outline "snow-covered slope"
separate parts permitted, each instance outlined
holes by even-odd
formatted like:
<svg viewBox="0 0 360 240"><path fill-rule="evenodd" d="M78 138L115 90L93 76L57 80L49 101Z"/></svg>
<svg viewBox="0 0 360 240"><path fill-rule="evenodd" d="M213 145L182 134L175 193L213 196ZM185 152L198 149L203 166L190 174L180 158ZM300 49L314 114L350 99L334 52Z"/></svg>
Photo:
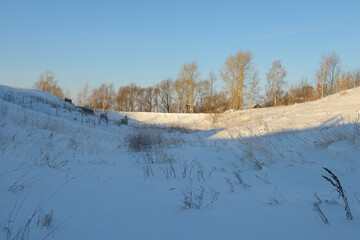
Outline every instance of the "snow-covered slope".
<svg viewBox="0 0 360 240"><path fill-rule="evenodd" d="M223 129L213 137L220 138L228 138L238 131L246 131L250 128L253 131L260 132L292 130L297 129L297 130L320 126L321 125L334 123L341 118L345 121L353 121L360 117L360 88L355 88L332 95L316 101L309 102L289 106L255 109L248 109L240 111L228 112L219 115L209 114L179 114L173 113L169 114L163 113L120 113L120 115L127 114L131 119L150 124L163 124L183 126L188 128L204 130L205 129ZM112 118L116 118L116 114L114 114ZM266 131L263 130L266 126Z"/></svg>
<svg viewBox="0 0 360 240"><path fill-rule="evenodd" d="M20 239L22 234L29 239L255 239L357 239L360 234L360 125L357 119L360 107L360 89L354 89L312 102L285 107L256 109L225 113L213 124L214 115L198 114L129 113L130 121L128 126L102 120L97 115L84 115L76 107L46 93L37 90L13 88L0 85L0 239ZM331 184L320 176L330 176L322 167L327 167L337 175L341 182L354 219L347 220L344 203ZM108 112L110 120L120 120L125 113ZM173 128L162 128L166 124ZM330 224L325 224L325 216Z"/></svg>

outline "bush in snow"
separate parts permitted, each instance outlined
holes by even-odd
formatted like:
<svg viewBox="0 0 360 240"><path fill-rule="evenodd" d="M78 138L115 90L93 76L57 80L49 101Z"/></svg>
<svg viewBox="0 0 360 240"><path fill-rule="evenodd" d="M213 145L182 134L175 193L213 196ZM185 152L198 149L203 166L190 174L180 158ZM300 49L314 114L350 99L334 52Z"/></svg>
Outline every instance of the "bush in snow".
<svg viewBox="0 0 360 240"><path fill-rule="evenodd" d="M181 135L174 133L168 134L170 133L165 132L166 128L153 127L152 125L138 125L135 132L129 134L125 137L126 145L128 145L129 149L136 152L144 152L171 146L179 146L185 142Z"/></svg>
<svg viewBox="0 0 360 240"><path fill-rule="evenodd" d="M184 197L182 201L183 205L181 208L182 210L193 209L199 210L207 208L212 206L213 204L217 199L219 192L215 192L213 189L209 188L209 191L205 191L205 189L203 186L199 186L201 187L197 189L191 186L184 191L183 192L183 197Z"/></svg>
<svg viewBox="0 0 360 240"><path fill-rule="evenodd" d="M141 129L135 133L131 134L130 134L126 137L126 141L128 144L130 150L137 152L143 151L147 151L151 149L155 146L160 146L164 144L164 138L163 133L162 135L160 131L155 131L147 129Z"/></svg>
<svg viewBox="0 0 360 240"><path fill-rule="evenodd" d="M121 124L126 125L128 124L129 118L126 114L124 117L124 118L121 119Z"/></svg>

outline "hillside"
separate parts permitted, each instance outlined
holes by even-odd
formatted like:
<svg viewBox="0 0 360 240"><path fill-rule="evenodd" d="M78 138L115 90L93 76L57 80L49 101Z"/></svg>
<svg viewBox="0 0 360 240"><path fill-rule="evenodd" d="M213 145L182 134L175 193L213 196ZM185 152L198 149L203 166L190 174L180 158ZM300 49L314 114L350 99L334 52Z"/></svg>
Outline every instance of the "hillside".
<svg viewBox="0 0 360 240"><path fill-rule="evenodd" d="M108 112L109 121L99 117L99 112L94 115L81 112L78 108L51 95L37 90L16 88L0 85L0 239L227 239L357 239L360 234L360 125L359 121L360 99L360 87L333 95L317 101L283 107L244 110L236 112L229 112L216 116L201 114L130 113ZM322 167L328 168L340 179L353 219L347 220L344 202L333 186L321 176L330 176ZM129 125L119 124L124 115L129 115Z"/></svg>
<svg viewBox="0 0 360 240"><path fill-rule="evenodd" d="M233 130L238 131L247 131L249 127L253 131L263 131L265 124L270 132L276 131L299 130L320 126L326 124L331 124L337 122L341 117L346 122L356 120L360 115L360 88L355 88L332 95L320 100L287 106L283 106L274 108L249 109L233 112L228 112L215 116L207 114L181 114L173 113L169 114L163 113L146 113L142 112L124 113L120 115L127 114L131 119L150 124L163 124L188 127L188 128L201 130L216 129L222 129L218 134L213 137L218 138L226 138L230 137ZM116 119L116 112L112 117Z"/></svg>

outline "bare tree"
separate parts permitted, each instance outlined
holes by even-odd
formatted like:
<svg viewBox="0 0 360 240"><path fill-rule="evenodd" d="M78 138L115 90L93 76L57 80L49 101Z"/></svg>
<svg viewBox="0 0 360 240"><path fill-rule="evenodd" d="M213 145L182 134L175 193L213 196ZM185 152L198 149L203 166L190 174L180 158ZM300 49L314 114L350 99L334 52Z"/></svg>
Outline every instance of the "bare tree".
<svg viewBox="0 0 360 240"><path fill-rule="evenodd" d="M116 109L120 111L132 112L136 111L140 111L144 108L145 102L143 94L144 90L136 85L135 83L131 83L130 85L121 87L119 89L116 98Z"/></svg>
<svg viewBox="0 0 360 240"><path fill-rule="evenodd" d="M320 64L320 68L317 72L317 92L319 97L323 98L323 97L334 93L338 91L337 87L339 83L341 75L340 59L338 55L334 52L331 53L327 55L322 55Z"/></svg>
<svg viewBox="0 0 360 240"><path fill-rule="evenodd" d="M95 89L92 89L89 99L89 104L91 108L96 109L101 107L98 105L98 101L99 89L97 88L93 88Z"/></svg>
<svg viewBox="0 0 360 240"><path fill-rule="evenodd" d="M244 51L240 50L235 56L230 55L227 59L223 68L220 72L220 77L224 80L227 89L230 94L230 101L233 109L240 110L243 106L243 90L245 86L245 80L252 69L252 53L249 51Z"/></svg>
<svg viewBox="0 0 360 240"><path fill-rule="evenodd" d="M159 86L160 91L159 93L160 101L160 105L163 111L170 113L172 104L173 104L174 92L174 83L172 79L166 79L162 81L161 82Z"/></svg>
<svg viewBox="0 0 360 240"><path fill-rule="evenodd" d="M315 92L314 87L309 84L306 78L302 77L301 81L297 84L290 87L289 92L289 102L290 104L299 103L315 100Z"/></svg>
<svg viewBox="0 0 360 240"><path fill-rule="evenodd" d="M257 99L259 92L259 84L260 80L258 76L258 71L254 71L249 79L248 86L249 91L249 95L250 107L252 107L253 103L253 101Z"/></svg>
<svg viewBox="0 0 360 240"><path fill-rule="evenodd" d="M204 102L203 108L205 112L210 113L221 113L227 110L229 106L229 100L227 97L225 92L218 92L220 93L216 93L212 96L206 96Z"/></svg>
<svg viewBox="0 0 360 240"><path fill-rule="evenodd" d="M88 104L86 104L88 93L88 91L89 87L87 82L84 87L78 94L78 102L79 106L84 106Z"/></svg>
<svg viewBox="0 0 360 240"><path fill-rule="evenodd" d="M136 110L136 105L138 101L139 95L141 95L141 88L136 85L135 83L131 83L129 87L130 90L129 95L128 101L129 105L129 109L131 112L135 112Z"/></svg>
<svg viewBox="0 0 360 240"><path fill-rule="evenodd" d="M154 87L154 111L156 112L160 112L159 100L160 90L158 86Z"/></svg>
<svg viewBox="0 0 360 240"><path fill-rule="evenodd" d="M197 112L206 112L205 105L205 98L209 96L211 91L210 82L207 80L201 80L197 83L196 92L198 99L196 106L197 104Z"/></svg>
<svg viewBox="0 0 360 240"><path fill-rule="evenodd" d="M110 109L113 102L114 96L115 96L113 84L102 84L99 89L100 91L101 108L104 113L105 108L106 109Z"/></svg>
<svg viewBox="0 0 360 240"><path fill-rule="evenodd" d="M57 81L54 80L54 73L51 71L46 71L40 75L40 77L38 81L34 83L34 88L42 90L60 98L64 98L64 94L62 89L57 85Z"/></svg>
<svg viewBox="0 0 360 240"><path fill-rule="evenodd" d="M208 81L210 85L210 94L211 98L216 92L215 91L215 83L217 79L217 78L213 71L212 70L209 74L209 78Z"/></svg>
<svg viewBox="0 0 360 240"><path fill-rule="evenodd" d="M123 86L119 88L118 91L116 98L116 110L118 111L122 111L126 112L130 111L129 100L130 91L130 87L128 86Z"/></svg>
<svg viewBox="0 0 360 240"><path fill-rule="evenodd" d="M337 78L339 78L340 70L341 72L340 63L340 57L334 52L333 52L329 54L327 58L329 63L329 76L328 80L329 82L328 84L330 89L329 90L329 94L333 94L336 92L337 92L335 83L336 83Z"/></svg>
<svg viewBox="0 0 360 240"><path fill-rule="evenodd" d="M147 111L146 100L145 92L145 88L143 88L139 87L135 93L136 93L137 107L138 111L143 112Z"/></svg>
<svg viewBox="0 0 360 240"><path fill-rule="evenodd" d="M186 110L186 106L188 101L186 93L186 88L185 90L184 84L180 79L176 79L174 83L174 90L176 93L175 103L177 108L176 111L184 113Z"/></svg>
<svg viewBox="0 0 360 240"><path fill-rule="evenodd" d="M320 65L320 69L317 72L317 91L319 97L320 95L322 99L323 98L327 91L327 80L329 69L329 64L330 66L329 60L327 56L323 55L321 59Z"/></svg>
<svg viewBox="0 0 360 240"><path fill-rule="evenodd" d="M95 88L92 92L90 98L90 103L91 107L96 109L100 109L104 112L105 109L110 109L112 105L114 99L115 93L113 88L113 84L107 84L103 83L99 88Z"/></svg>
<svg viewBox="0 0 360 240"><path fill-rule="evenodd" d="M336 78L336 91L340 91L348 89L355 87L354 82L353 76L351 72L349 70L348 72L344 72L341 74L341 78L340 76Z"/></svg>
<svg viewBox="0 0 360 240"><path fill-rule="evenodd" d="M281 65L281 62L282 61L278 60L273 62L272 67L268 72L267 75L267 86L266 88L267 96L269 99L273 98L274 104L274 106L277 106L277 101L281 99L283 92L282 87L283 87L285 83L284 79L286 76L286 72L285 68Z"/></svg>
<svg viewBox="0 0 360 240"><path fill-rule="evenodd" d="M154 100L155 96L154 89L153 87L149 87L144 90L144 105L145 103L144 110L147 112L152 112L153 110L154 104Z"/></svg>
<svg viewBox="0 0 360 240"><path fill-rule="evenodd" d="M352 73L353 85L355 87L356 87L360 86L360 69L357 70Z"/></svg>
<svg viewBox="0 0 360 240"><path fill-rule="evenodd" d="M179 74L178 75L178 79L184 89L186 99L186 103L185 104L189 106L189 111L190 113L194 113L195 92L196 90L197 85L196 83L199 76L198 66L196 62L195 61L191 63L184 63L180 70Z"/></svg>

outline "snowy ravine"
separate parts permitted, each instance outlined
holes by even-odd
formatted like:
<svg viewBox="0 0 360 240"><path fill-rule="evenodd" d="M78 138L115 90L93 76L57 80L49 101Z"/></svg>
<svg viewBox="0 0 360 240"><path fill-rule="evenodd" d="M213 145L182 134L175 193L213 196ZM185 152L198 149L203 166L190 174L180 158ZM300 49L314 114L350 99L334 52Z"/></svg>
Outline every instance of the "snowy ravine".
<svg viewBox="0 0 360 240"><path fill-rule="evenodd" d="M333 95L317 101L285 107L254 109L225 113L218 116L205 114L125 113L108 112L109 121L99 117L100 111L93 115L86 115L73 105L39 90L16 88L0 85L0 239L87 239L207 239L360 239L360 87ZM340 180L353 216L352 220L347 219L344 202L332 185L321 176L330 176L322 167L330 169ZM120 123L126 114L129 118L128 126Z"/></svg>

